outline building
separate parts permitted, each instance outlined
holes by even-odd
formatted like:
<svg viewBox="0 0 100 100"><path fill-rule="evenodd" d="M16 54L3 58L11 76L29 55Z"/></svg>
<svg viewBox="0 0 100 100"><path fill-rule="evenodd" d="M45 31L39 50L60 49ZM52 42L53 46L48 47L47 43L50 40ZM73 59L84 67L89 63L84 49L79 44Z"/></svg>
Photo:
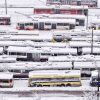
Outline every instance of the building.
<svg viewBox="0 0 100 100"><path fill-rule="evenodd" d="M97 7L97 0L47 0L47 5L50 5L48 4L53 5L51 4L55 5L59 4L60 5L87 5L89 7Z"/></svg>

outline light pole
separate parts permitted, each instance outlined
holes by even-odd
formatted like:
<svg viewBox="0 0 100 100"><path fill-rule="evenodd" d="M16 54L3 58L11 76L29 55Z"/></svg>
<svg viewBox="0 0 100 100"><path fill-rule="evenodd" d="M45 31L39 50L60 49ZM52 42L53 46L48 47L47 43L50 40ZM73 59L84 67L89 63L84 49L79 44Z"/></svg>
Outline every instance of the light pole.
<svg viewBox="0 0 100 100"><path fill-rule="evenodd" d="M7 16L7 0L5 0L5 10Z"/></svg>

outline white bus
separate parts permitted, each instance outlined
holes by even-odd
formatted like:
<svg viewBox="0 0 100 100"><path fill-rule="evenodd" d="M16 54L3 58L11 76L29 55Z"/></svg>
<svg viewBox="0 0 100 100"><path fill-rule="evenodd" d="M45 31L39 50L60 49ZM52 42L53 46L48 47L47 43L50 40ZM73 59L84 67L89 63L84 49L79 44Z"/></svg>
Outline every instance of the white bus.
<svg viewBox="0 0 100 100"><path fill-rule="evenodd" d="M71 70L72 68L72 63L70 62L17 62L15 63L0 63L0 72L3 72L8 71L12 73L13 73L13 77L16 78L28 78L28 74L30 71L41 70Z"/></svg>
<svg viewBox="0 0 100 100"><path fill-rule="evenodd" d="M28 81L28 86L33 87L31 86L35 87L50 86L57 86L61 87L70 86L81 86L81 77L80 70L44 70L40 71L35 71L29 72L29 81L28 79L29 83Z"/></svg>
<svg viewBox="0 0 100 100"><path fill-rule="evenodd" d="M4 72L0 72L0 87L13 87L13 74L12 73Z"/></svg>
<svg viewBox="0 0 100 100"><path fill-rule="evenodd" d="M51 47L40 48L28 47L22 47L10 46L6 49L7 51L7 55L11 55L18 58L17 60L21 60L22 58L22 60L33 61L47 61L49 56L54 56L63 55L67 55L72 54L73 55L77 55L77 49L75 48L67 48L69 47L63 48L58 48L60 47L56 48L51 48L53 47L49 48Z"/></svg>

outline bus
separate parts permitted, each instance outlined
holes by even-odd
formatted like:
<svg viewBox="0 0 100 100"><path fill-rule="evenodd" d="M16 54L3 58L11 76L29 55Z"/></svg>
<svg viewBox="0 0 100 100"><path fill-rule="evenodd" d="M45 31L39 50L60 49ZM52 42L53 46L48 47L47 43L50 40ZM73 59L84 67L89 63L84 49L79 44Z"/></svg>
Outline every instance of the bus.
<svg viewBox="0 0 100 100"><path fill-rule="evenodd" d="M18 62L14 63L0 63L0 72L4 72L7 71L13 73L13 78L28 78L28 75L30 71L43 70L71 70L72 69L72 65L71 62L52 62L54 63L50 62Z"/></svg>
<svg viewBox="0 0 100 100"><path fill-rule="evenodd" d="M11 17L8 15L0 15L0 25L11 25Z"/></svg>
<svg viewBox="0 0 100 100"><path fill-rule="evenodd" d="M43 70L41 71L33 71L29 72L29 76L28 85L30 87L40 87L44 86L42 87L46 86L57 87L57 86L59 87L74 86L81 86L81 77L80 70Z"/></svg>
<svg viewBox="0 0 100 100"><path fill-rule="evenodd" d="M93 86L100 86L100 76L98 79L98 71L100 70L96 70L91 72L90 85Z"/></svg>
<svg viewBox="0 0 100 100"><path fill-rule="evenodd" d="M17 23L16 29L21 30L66 30L75 29L76 22L75 19L66 19L68 20L64 19L55 19L51 18L53 19L47 18L43 18L45 19L41 18L41 19L37 18L35 21L33 20L34 21L26 19L22 20L19 20Z"/></svg>
<svg viewBox="0 0 100 100"><path fill-rule="evenodd" d="M0 87L9 87L9 88L13 87L13 74L8 72L0 72Z"/></svg>
<svg viewBox="0 0 100 100"><path fill-rule="evenodd" d="M77 49L75 48L71 48L65 47L67 48L63 48L55 47L57 48L51 47L38 48L30 47L22 47L14 46L10 46L5 50L7 51L5 51L7 55L9 55L13 56L17 58L17 60L28 61L47 61L49 56L54 56L63 55L67 55L72 54L73 55L77 55Z"/></svg>

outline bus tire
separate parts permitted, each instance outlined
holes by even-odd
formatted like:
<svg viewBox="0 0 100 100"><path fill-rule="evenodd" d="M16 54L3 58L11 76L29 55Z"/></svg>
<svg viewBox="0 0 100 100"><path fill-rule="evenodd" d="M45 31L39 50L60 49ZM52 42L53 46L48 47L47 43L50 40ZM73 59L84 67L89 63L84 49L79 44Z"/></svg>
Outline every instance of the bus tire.
<svg viewBox="0 0 100 100"><path fill-rule="evenodd" d="M67 86L71 86L71 84L69 83L67 84L65 85Z"/></svg>
<svg viewBox="0 0 100 100"><path fill-rule="evenodd" d="M60 87L65 87L65 84L61 84Z"/></svg>

